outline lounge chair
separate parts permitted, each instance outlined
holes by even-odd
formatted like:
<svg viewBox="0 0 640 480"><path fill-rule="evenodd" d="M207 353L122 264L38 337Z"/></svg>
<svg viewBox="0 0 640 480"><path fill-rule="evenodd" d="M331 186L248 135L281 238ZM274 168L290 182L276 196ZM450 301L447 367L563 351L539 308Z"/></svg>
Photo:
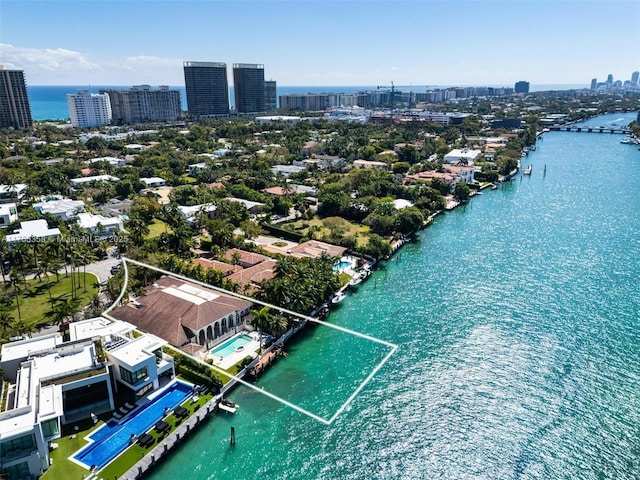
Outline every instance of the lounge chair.
<svg viewBox="0 0 640 480"><path fill-rule="evenodd" d="M114 418L118 419L118 420L122 418L122 414L121 416L118 412L114 412L113 414Z"/></svg>
<svg viewBox="0 0 640 480"><path fill-rule="evenodd" d="M125 415L130 411L124 408L125 407L120 407L118 411L124 415Z"/></svg>
<svg viewBox="0 0 640 480"><path fill-rule="evenodd" d="M134 406L136 405L132 405L127 402L126 404L125 402L125 407L131 410L136 407Z"/></svg>

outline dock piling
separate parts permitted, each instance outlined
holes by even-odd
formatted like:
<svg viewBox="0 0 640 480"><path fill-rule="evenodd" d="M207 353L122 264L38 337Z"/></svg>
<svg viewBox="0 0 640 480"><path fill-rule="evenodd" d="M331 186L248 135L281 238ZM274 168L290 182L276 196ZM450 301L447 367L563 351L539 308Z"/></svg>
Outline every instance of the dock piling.
<svg viewBox="0 0 640 480"><path fill-rule="evenodd" d="M234 427L231 427L230 434L230 445L235 445L235 431Z"/></svg>

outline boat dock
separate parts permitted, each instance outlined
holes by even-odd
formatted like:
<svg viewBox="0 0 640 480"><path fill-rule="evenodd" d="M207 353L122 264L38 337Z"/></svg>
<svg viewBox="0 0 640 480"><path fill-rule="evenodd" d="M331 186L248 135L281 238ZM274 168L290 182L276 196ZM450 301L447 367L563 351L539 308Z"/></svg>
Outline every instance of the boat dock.
<svg viewBox="0 0 640 480"><path fill-rule="evenodd" d="M272 350L265 353L253 367L248 373L255 378L270 366L274 362L276 361L278 357L284 355L284 353L282 345L278 345L277 347ZM222 409L222 403L218 407Z"/></svg>

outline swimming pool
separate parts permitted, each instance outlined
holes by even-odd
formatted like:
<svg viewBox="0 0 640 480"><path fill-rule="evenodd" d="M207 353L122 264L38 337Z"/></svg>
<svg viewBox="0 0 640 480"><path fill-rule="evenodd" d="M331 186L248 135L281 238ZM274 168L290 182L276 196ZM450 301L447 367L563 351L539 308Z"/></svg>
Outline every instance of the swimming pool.
<svg viewBox="0 0 640 480"><path fill-rule="evenodd" d="M349 261L341 260L340 262L333 265L332 267L334 271L339 272L351 267L353 262Z"/></svg>
<svg viewBox="0 0 640 480"><path fill-rule="evenodd" d="M154 398L118 422L109 422L88 437L93 442L73 456L75 460L89 467L94 465L101 469L124 450L130 443L131 434L138 436L148 430L159 420L164 416L165 408L173 409L189 397L192 391L192 386L182 382L177 381Z"/></svg>
<svg viewBox="0 0 640 480"><path fill-rule="evenodd" d="M224 357L229 355L237 351L242 350L238 347L244 347L254 339L251 336L243 334L241 334L230 339L210 351L210 355Z"/></svg>

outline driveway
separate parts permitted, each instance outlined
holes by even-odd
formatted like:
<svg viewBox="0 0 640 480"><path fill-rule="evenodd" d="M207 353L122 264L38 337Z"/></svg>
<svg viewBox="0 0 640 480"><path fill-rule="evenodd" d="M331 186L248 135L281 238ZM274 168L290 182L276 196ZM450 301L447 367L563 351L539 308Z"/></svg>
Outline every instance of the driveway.
<svg viewBox="0 0 640 480"><path fill-rule="evenodd" d="M110 257L110 258L89 264L86 265L86 269L87 273L95 274L98 278L98 282L103 282L107 280L112 276L110 271L113 266L121 263L122 261L119 259Z"/></svg>

